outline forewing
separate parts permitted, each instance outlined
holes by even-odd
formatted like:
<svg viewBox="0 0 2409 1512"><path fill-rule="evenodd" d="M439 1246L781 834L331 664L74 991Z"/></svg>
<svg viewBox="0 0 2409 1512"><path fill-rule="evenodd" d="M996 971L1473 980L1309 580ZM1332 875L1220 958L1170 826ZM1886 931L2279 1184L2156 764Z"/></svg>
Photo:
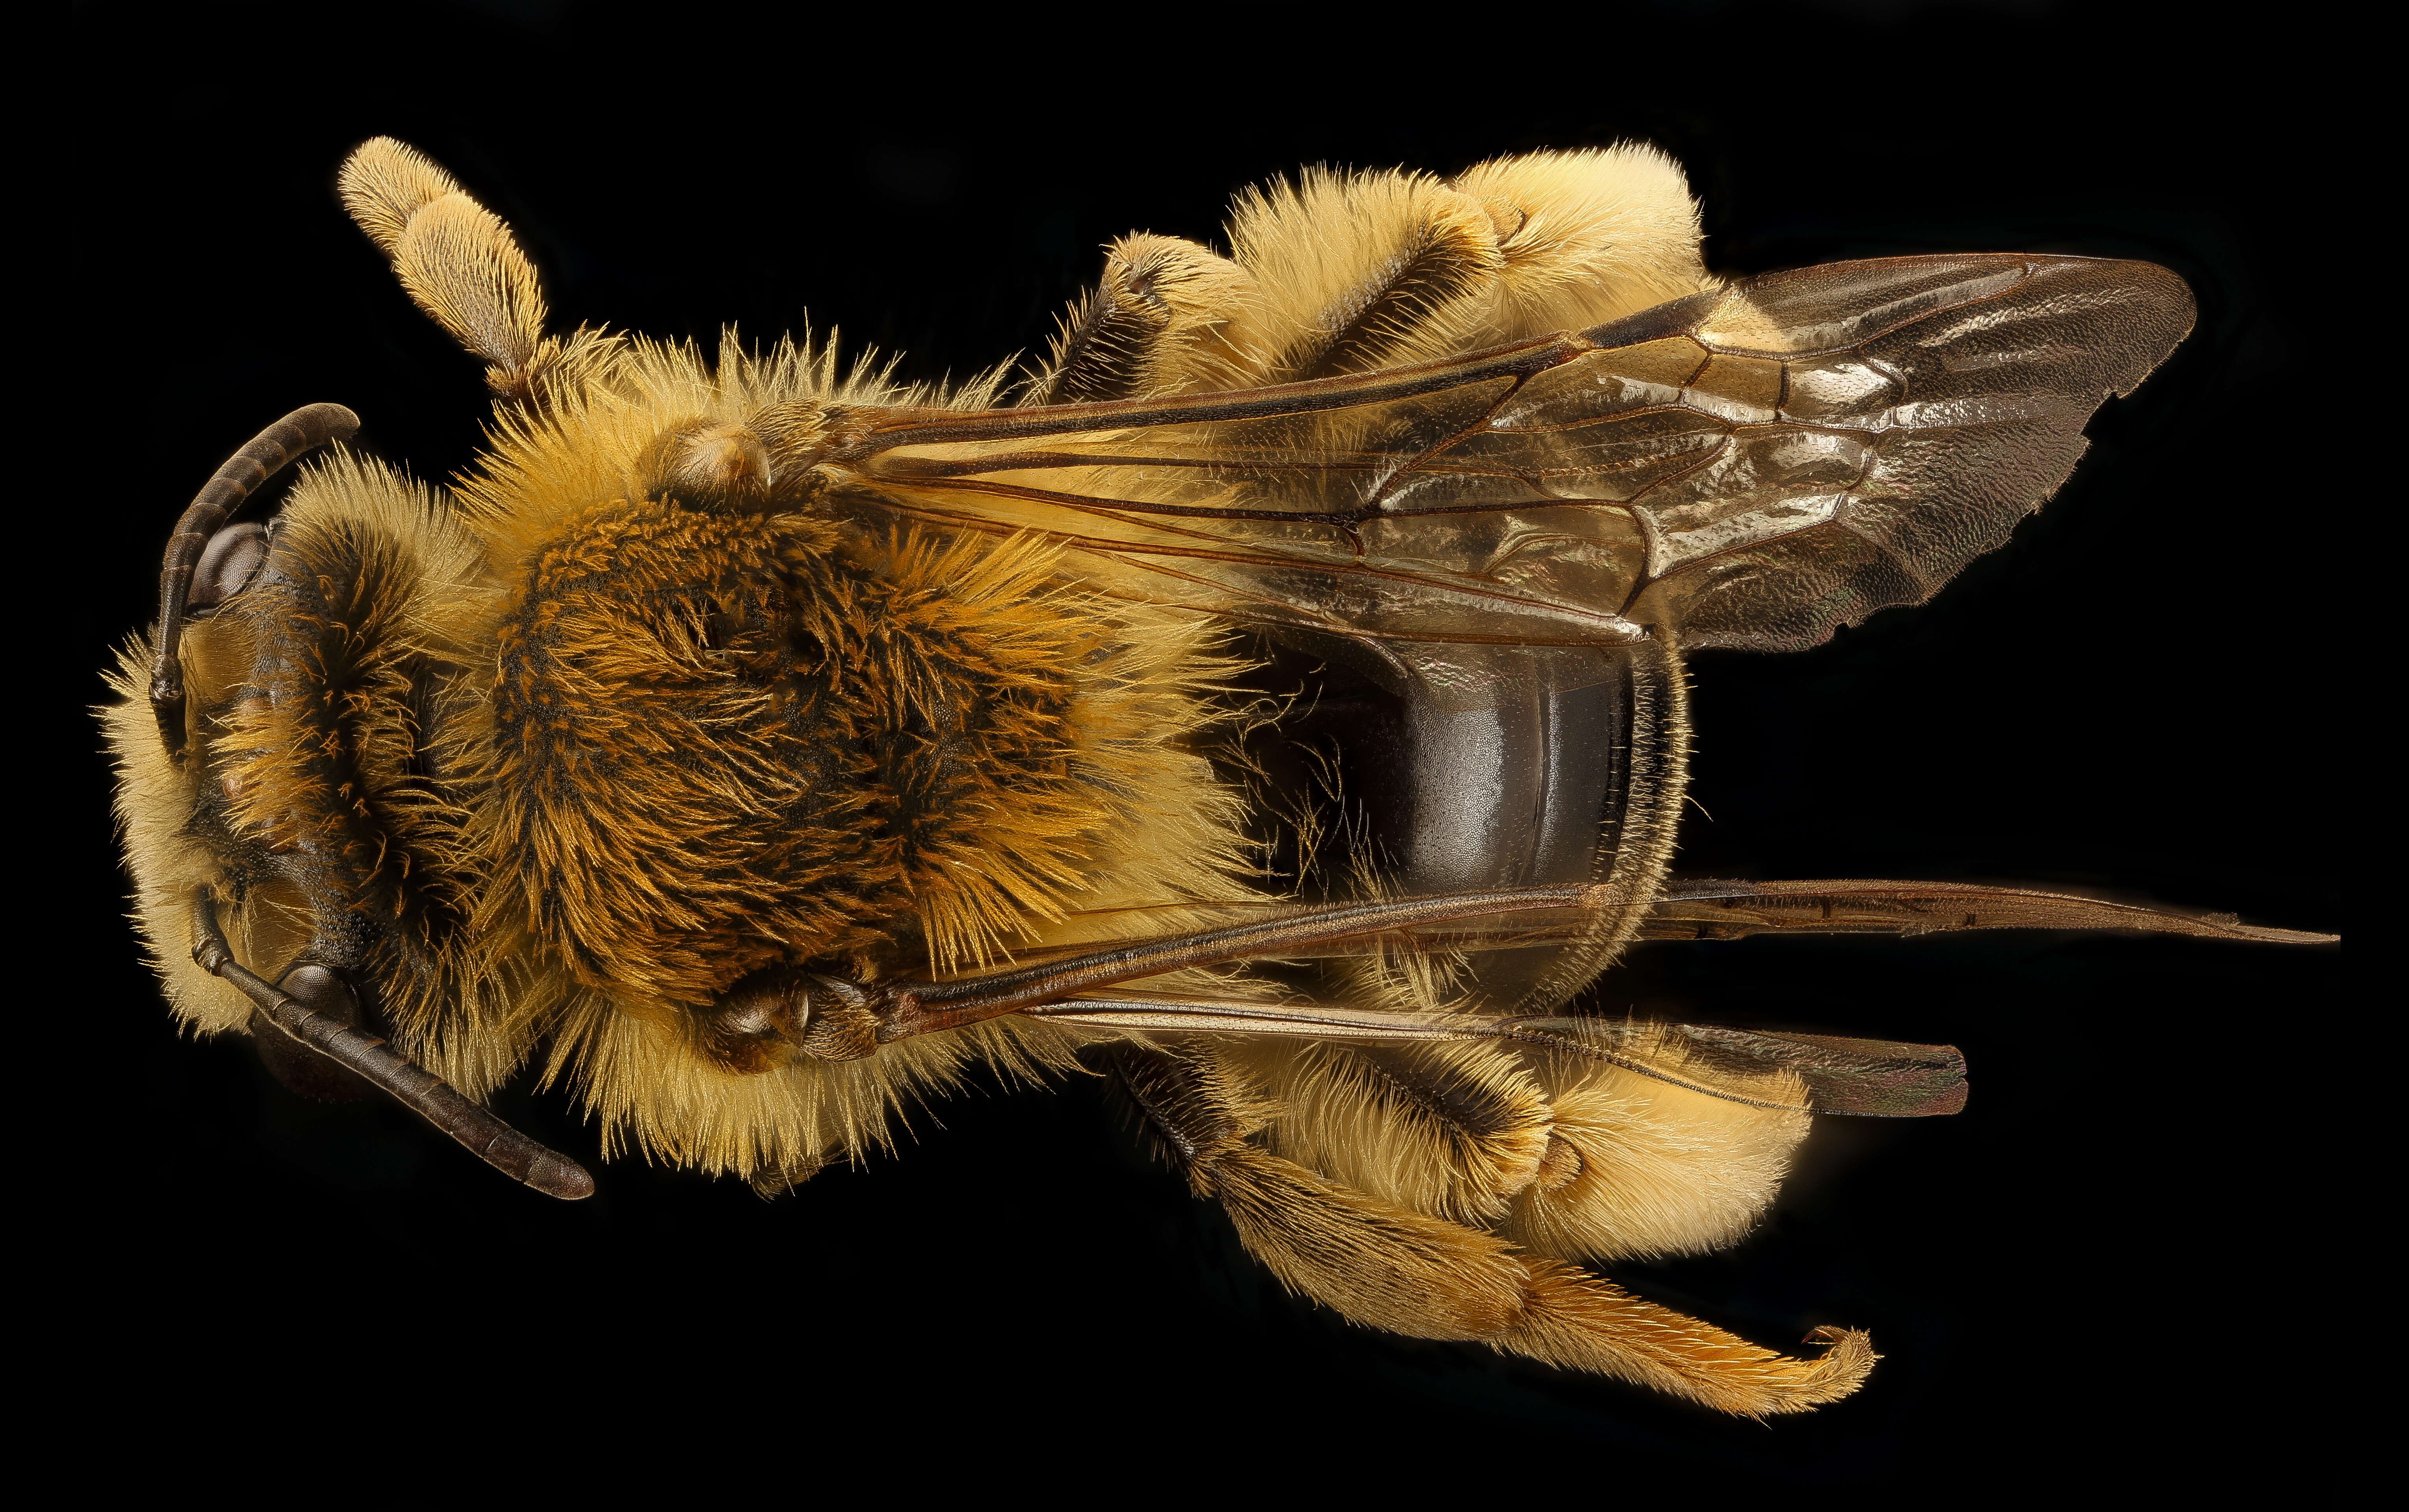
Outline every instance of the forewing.
<svg viewBox="0 0 2409 1512"><path fill-rule="evenodd" d="M1648 568L1687 644L1800 649L1884 606L1923 601L1976 556L1996 547L2066 479L2086 445L2081 427L2106 396L2130 392L2190 329L2194 307L2183 281L2155 265L2083 259L1998 256L1898 259L1836 265L1751 281L1690 333L1722 365L1780 381L1771 424L1742 426L1713 464L1639 505L1651 534ZM1854 466L1857 474L1839 488L1821 484Z"/></svg>
<svg viewBox="0 0 2409 1512"><path fill-rule="evenodd" d="M1967 1093L1964 1057L1953 1046L1740 1030L1717 1026L1567 1018L1522 1021L1526 1033L1549 1033L1647 1074L1737 1101L1786 1102L1789 1099L1767 1089L1789 1087L1799 1103L1817 1112L1872 1116L1927 1116L1953 1114L1963 1108Z"/></svg>
<svg viewBox="0 0 2409 1512"><path fill-rule="evenodd" d="M896 411L875 423L848 462L869 492L898 511L989 530L1044 529L1083 554L1101 586L1229 615L1412 640L1613 643L1670 621L1687 644L1797 649L1885 605L1920 601L2007 533L2063 481L2084 447L2080 427L2103 396L2130 390L2189 329L2192 301L2179 278L2146 263L1991 254L1876 260L1764 276L1579 334L1411 368L1232 395L956 415Z"/></svg>
<svg viewBox="0 0 2409 1512"><path fill-rule="evenodd" d="M1340 1041L1433 1043L1486 1040L1510 1044L1523 1055L1606 1061L1639 1074L1723 1099L1756 1105L1870 1116L1928 1116L1957 1113L1966 1101L1965 1060L1954 1046L1580 1016L1493 1018L1461 1014L1414 1014L1293 1001L1275 1002L1123 992L1080 997L1021 1010L1025 1015L1062 1024L1157 1034L1255 1035Z"/></svg>
<svg viewBox="0 0 2409 1512"><path fill-rule="evenodd" d="M1349 635L1511 643L1626 644L1645 633L1620 614L1626 584L1619 569L1599 583L1543 583L1503 571L1493 541L1525 528L1512 504L1530 491L1512 478L1450 517L1414 513L1390 497L1430 477L1464 475L1445 454L1484 425L1528 378L1592 349L1578 338L1555 338L1442 364L1224 395L942 416L899 412L868 437L856 468L869 494L896 513L994 532L1044 531L1075 550L1092 583L1110 591L1244 620L1301 626ZM1629 518L1582 515L1550 526L1597 527L1637 542Z"/></svg>
<svg viewBox="0 0 2409 1512"><path fill-rule="evenodd" d="M1640 938L1669 940L1734 940L1762 933L1841 933L1911 936L1963 930L2011 929L2147 931L2266 943L2335 943L2339 936L2243 925L2233 914L2189 914L2144 904L1982 884L1853 880L1754 882L1697 880L1668 883L1639 930Z"/></svg>
<svg viewBox="0 0 2409 1512"><path fill-rule="evenodd" d="M1644 940L1731 941L1761 934L1879 934L1907 937L1986 929L2127 930L2266 943L2317 944L2337 943L2337 935L2244 925L2231 914L2193 914L2142 903L1977 884L1854 879L1767 881L1686 880L1667 882L1659 896L1639 907L1645 910L1637 936ZM1305 944L1283 943L1279 959L1305 959L1545 948L1593 936L1600 926L1594 907L1540 907L1437 922L1392 923L1359 933L1331 933ZM1204 904L1184 901L1157 909L1125 908L1090 915L1092 933L1079 943L1025 952L1018 959L1031 964L1075 954L1141 948L1163 936L1143 932L1149 914L1170 915L1189 928L1221 928L1298 914L1295 905L1266 901Z"/></svg>

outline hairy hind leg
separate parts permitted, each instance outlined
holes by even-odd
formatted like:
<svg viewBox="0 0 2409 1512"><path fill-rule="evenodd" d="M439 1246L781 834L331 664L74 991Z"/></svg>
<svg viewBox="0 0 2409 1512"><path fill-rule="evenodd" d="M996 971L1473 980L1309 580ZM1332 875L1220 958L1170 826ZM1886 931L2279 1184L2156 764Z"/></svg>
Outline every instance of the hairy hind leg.
<svg viewBox="0 0 2409 1512"><path fill-rule="evenodd" d="M1125 1042L1095 1052L1128 1094L1162 1151L1199 1193L1220 1201L1246 1247L1287 1286L1364 1326L1418 1337L1475 1342L1557 1365L1648 1386L1747 1417L1804 1410L1854 1392L1876 1359L1863 1332L1823 1329L1828 1347L1813 1360L1785 1356L1634 1295L1561 1261L1528 1254L1492 1234L1389 1203L1273 1156L1248 1141L1277 1111L1227 1058L1210 1046L1158 1047Z"/></svg>

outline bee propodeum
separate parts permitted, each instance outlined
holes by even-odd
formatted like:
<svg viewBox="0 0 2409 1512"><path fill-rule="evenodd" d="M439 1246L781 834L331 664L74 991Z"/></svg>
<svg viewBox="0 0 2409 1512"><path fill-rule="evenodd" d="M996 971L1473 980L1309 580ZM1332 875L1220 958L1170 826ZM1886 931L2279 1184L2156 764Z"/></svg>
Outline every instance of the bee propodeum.
<svg viewBox="0 0 2409 1512"><path fill-rule="evenodd" d="M1675 165L1644 147L1502 158L1455 177L1311 172L1239 202L1225 255L1167 237L1126 238L1033 372L918 390L804 342L719 352L548 323L533 271L505 226L423 156L380 138L345 164L342 197L421 307L489 365L491 446L447 495L340 446L358 421L332 403L296 410L225 465L186 512L166 554L156 631L123 660L109 727L141 922L177 1015L200 1032L249 1031L296 1086L381 1087L512 1175L561 1198L592 1190L584 1170L501 1125L480 1102L522 1069L570 1085L618 1145L779 1189L887 1142L891 1111L983 1062L1031 1080L1085 1071L1112 1077L1166 1157L1286 1284L1360 1323L1623 1377L1740 1414L1800 1410L1853 1391L1875 1358L1863 1333L1827 1330L1814 1357L1781 1355L1628 1294L1583 1266L1728 1245L1767 1204L1811 1114L1944 1115L1964 1102L1963 1062L1951 1047L1608 1019L1576 999L1636 939L2008 928L2142 929L2268 942L2324 939L2023 889L1889 882L1698 883L1667 878L1688 744L1681 654L1697 646L1801 649L1885 606L1919 602L2009 531L2071 470L2096 404L2140 382L2190 325L2182 281L2148 264L2002 253L1864 261L1723 283L1699 265L1695 212ZM266 479L313 451L272 521L239 517Z"/></svg>

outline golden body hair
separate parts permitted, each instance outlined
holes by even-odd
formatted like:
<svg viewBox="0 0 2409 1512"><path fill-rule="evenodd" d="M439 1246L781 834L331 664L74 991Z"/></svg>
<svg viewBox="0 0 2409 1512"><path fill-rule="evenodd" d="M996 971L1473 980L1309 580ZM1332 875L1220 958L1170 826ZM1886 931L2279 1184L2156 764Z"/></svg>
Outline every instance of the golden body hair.
<svg viewBox="0 0 2409 1512"><path fill-rule="evenodd" d="M1815 1107L1939 1113L1957 1105L1954 1051L1528 1018L1556 1009L1662 916L1687 743L1676 620L1715 624L1677 530L1772 539L1731 511L1672 523L1616 511L1614 482L1687 440L1581 463L1572 420L1520 423L1498 396L1551 393L1552 416L1668 381L1730 429L1752 394L1834 395L1861 379L1758 357L1692 357L1652 311L1717 309L1681 170L1646 147L1504 158L1458 176L1313 171L1239 200L1223 254L1162 236L1128 238L1017 391L1001 369L949 393L907 390L807 342L701 351L589 329L550 335L534 271L502 223L417 152L380 138L344 166L342 198L426 312L485 362L498 410L486 454L446 493L341 450L306 468L265 534L209 536L187 619L128 649L108 724L140 926L176 1015L199 1033L371 1030L472 1103L521 1070L573 1086L615 1147L779 1189L887 1143L897 1109L986 1062L1017 1076L1109 1075L1167 1155L1285 1284L1370 1327L1492 1346L1751 1414L1800 1410L1852 1391L1874 1360L1864 1334L1834 1332L1813 1358L1784 1356L1629 1296L1580 1265L1729 1245L1766 1209ZM1328 865L1329 836L1366 816L1273 775L1292 707L1243 685L1262 649L1235 627L1392 626L1350 643L1417 718L1491 709L1464 681L1540 678L1551 709L1608 711L1596 805L1520 877L1448 872L1445 762L1413 794L1415 855L1392 876L1368 843ZM1257 508L1267 487L1303 498L1495 431L1539 460L1433 475L1434 486L1548 476L1548 511L1457 502L1411 518ZM1441 915L1401 891L1512 886L1515 900ZM1589 380L1590 345L1549 333L1629 328L1635 358ZM1506 908L1552 908L1516 941L1442 929ZM989 982L995 1005L945 1018L945 992ZM304 967L351 985L303 1014ZM1613 579L1613 612L1572 601ZM1211 466L1168 454L1204 436ZM1352 909L1379 927L1313 926ZM1525 613L1532 648L1496 627Z"/></svg>

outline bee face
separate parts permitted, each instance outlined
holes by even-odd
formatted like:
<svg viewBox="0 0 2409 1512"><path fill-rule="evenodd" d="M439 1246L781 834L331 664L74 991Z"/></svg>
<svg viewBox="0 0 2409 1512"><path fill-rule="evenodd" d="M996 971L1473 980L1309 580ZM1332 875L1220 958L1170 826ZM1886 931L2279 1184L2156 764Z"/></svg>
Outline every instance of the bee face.
<svg viewBox="0 0 2409 1512"><path fill-rule="evenodd" d="M910 877L914 862L945 857L951 825L987 794L1019 795L1075 779L1079 762L1063 735L1088 669L1114 650L1093 618L1032 618L1027 605L1054 588L998 595L1017 606L1009 626L976 626L991 655L980 663L968 641L959 653L911 657L912 675L877 683L867 638L845 641L863 594L893 589L918 551L934 565L913 583L931 593L957 588L964 572L993 564L992 547L947 559L948 543L865 528L865 516L825 502L864 483L862 471L816 449L810 465L838 469L787 501L801 523L768 527L773 510L742 507L780 486L774 454L757 425L718 420L692 431L654 430L682 438L668 461L615 499L579 501L539 543L490 533L479 549L514 564L483 611L501 658L487 705L452 716L462 769L512 792L555 794L554 808L483 806L466 822L473 838L512 833L523 839L483 852L505 859L545 857L537 831L610 808L611 841L555 847L553 858L489 885L470 915L481 951L508 941L503 965L541 954L555 972L547 985L516 987L512 1012L551 993L555 1023L594 1020L599 1000L624 994L686 1014L671 1019L671 1043L745 1084L824 1058L804 1053L813 1027L811 965L873 979L916 951L943 931L924 920L923 888L859 886L861 876ZM675 871L692 832L722 836L757 819L757 790L718 810L682 808L657 829L668 841L649 860L617 828L617 808L627 790L726 794L741 769L711 764L754 748L845 754L858 768L853 797L872 822L841 829L844 889L824 886L829 873L788 841L798 826L790 810L765 826L772 838L708 848L713 866L727 867L731 854L771 861L698 879ZM1525 1189L1571 1190L1608 1163L1547 1148L1499 1162L1533 1178ZM588 1044L638 1068L623 1073L637 1083L670 1080L668 1061L617 1025ZM1158 727L1190 735L1211 725L1213 700L1154 690ZM1142 1066L1124 1078L1167 1108L1227 1094L1209 1075L1160 1086ZM1450 851L1438 828L1395 816L1381 817L1435 858L1406 863L1437 870ZM614 901L613 888L675 892L685 916L666 935L660 909ZM1128 812L1126 795L1102 785L1078 834L1092 838ZM295 847L290 803L260 807L264 848ZM996 635L1020 635L1055 648L999 665L990 651ZM413 734L393 771L451 756L443 742ZM977 953L977 909L963 904L951 927L966 959ZM578 785L598 769L611 772L608 804L580 799ZM1302 1159L1312 1139L1278 1133L1254 1142ZM1315 1085L1293 1066L1261 1070L1262 1082L1295 1087ZM1401 717L1441 708L1430 697L1391 695ZM551 864L562 857L611 858L580 876ZM1199 775L1200 811L1230 789ZM1338 1152L1309 1158L1325 1176L1345 1163ZM1451 1215L1478 1217L1481 1198L1457 1197ZM612 744L603 725L625 718L627 746ZM784 775L810 764L792 753L771 762ZM691 1159L692 1134L661 1137ZM658 530L659 551L636 543L645 529ZM1057 812L1048 822L1075 828L1083 819ZM807 1169L799 1154L779 1170L798 1175ZM953 684L922 673L960 668ZM605 583L577 575L599 561ZM998 702L997 686L1009 684L1017 701ZM1368 1169L1349 1172L1365 1186L1380 1179ZM1084 839L1081 860L1092 863L1094 839ZM814 779L810 792L825 797L830 781ZM525 1052L505 1036L493 1036L513 1056ZM944 749L941 764L910 755ZM832 715L832 699L861 699ZM906 1053L891 1045L861 1059ZM1143 770L1118 785L1147 785ZM600 557L579 554L606 540ZM1460 775L1464 761L1435 763ZM1406 782L1413 797L1435 789ZM1186 669L1174 681L1201 680Z"/></svg>

